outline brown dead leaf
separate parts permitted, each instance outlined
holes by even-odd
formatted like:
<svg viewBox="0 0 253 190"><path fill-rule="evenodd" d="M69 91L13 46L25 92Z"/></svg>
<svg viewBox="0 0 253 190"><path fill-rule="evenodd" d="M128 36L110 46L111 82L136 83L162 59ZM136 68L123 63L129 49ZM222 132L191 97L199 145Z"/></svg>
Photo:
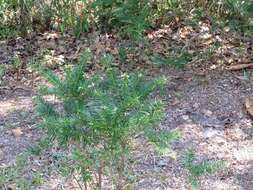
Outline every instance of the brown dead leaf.
<svg viewBox="0 0 253 190"><path fill-rule="evenodd" d="M247 111L253 119L253 103L252 99L247 98L245 101L245 106Z"/></svg>
<svg viewBox="0 0 253 190"><path fill-rule="evenodd" d="M170 104L170 106L175 106L179 103L180 103L178 99L176 97L175 100L174 98Z"/></svg>
<svg viewBox="0 0 253 190"><path fill-rule="evenodd" d="M105 48L104 44L100 43L99 42L96 46L96 52L95 53L97 56L101 54L105 49Z"/></svg>
<svg viewBox="0 0 253 190"><path fill-rule="evenodd" d="M228 70L233 71L244 69L249 68L253 68L253 63L249 64L241 64L233 65L227 68Z"/></svg>
<svg viewBox="0 0 253 190"><path fill-rule="evenodd" d="M12 132L14 136L18 138L19 137L24 133L22 132L21 128L17 127L19 128L12 129Z"/></svg>
<svg viewBox="0 0 253 190"><path fill-rule="evenodd" d="M117 48L113 48L111 51L112 56L113 55L115 55L119 54L118 49Z"/></svg>
<svg viewBox="0 0 253 190"><path fill-rule="evenodd" d="M179 36L183 39L187 38L189 36L191 36L189 35L193 32L193 28L189 26L185 26L185 27L179 29Z"/></svg>
<svg viewBox="0 0 253 190"><path fill-rule="evenodd" d="M214 43L214 39L212 38L210 39L209 39L203 42L204 45L209 45L213 43Z"/></svg>
<svg viewBox="0 0 253 190"><path fill-rule="evenodd" d="M61 45L58 46L58 50L60 53L64 53L66 50L65 46Z"/></svg>

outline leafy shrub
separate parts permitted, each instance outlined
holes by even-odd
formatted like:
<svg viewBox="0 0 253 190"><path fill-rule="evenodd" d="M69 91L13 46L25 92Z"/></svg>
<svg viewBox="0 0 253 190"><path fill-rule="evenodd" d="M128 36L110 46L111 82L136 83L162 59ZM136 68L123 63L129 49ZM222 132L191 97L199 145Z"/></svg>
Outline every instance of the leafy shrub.
<svg viewBox="0 0 253 190"><path fill-rule="evenodd" d="M48 1L22 1L24 0L19 1L15 0L11 1L2 0L0 7L0 15L7 19L5 19L5 23L14 23L10 26L15 26L18 24L20 27L16 29L25 32L32 29L38 31L42 31L48 30L52 27L63 32L67 29L73 29L78 37L81 32L85 32L89 30L89 28L95 24L101 29L101 31L107 32L113 29L119 30L121 34L126 37L131 37L138 38L150 24L149 21L151 14L151 9L149 0L129 0L125 1L121 0L110 0L78 1L79 0L61 1L56 0ZM9 14L13 15L11 18Z"/></svg>
<svg viewBox="0 0 253 190"><path fill-rule="evenodd" d="M86 32L95 26L104 32L110 32L114 30L118 31L123 37L140 38L145 31L151 26L155 26L172 21L177 17L198 16L200 12L202 16L210 16L226 22L238 28L245 29L252 28L252 10L253 4L252 0L247 1L235 0L216 1L214 0L204 0L200 1L194 0L185 1L181 0L158 1L150 0L94 0L84 1L76 0L62 1L54 0L50 1L28 0L0 0L0 15L2 19L0 22L0 27L4 37L10 29L15 29L20 32L24 33L33 30L42 32L53 28L62 31L72 29L78 37L82 32Z"/></svg>
<svg viewBox="0 0 253 190"><path fill-rule="evenodd" d="M67 29L73 29L78 36L82 31L87 31L87 18L82 16L86 9L84 7L82 2L80 6L77 5L82 1L73 0L67 1L61 1L55 0L49 1L27 0L10 0L0 0L0 14L1 18L3 18L0 22L1 29L4 25L6 28L17 28L15 29L22 33L27 33L32 30L36 31L43 32L52 28L59 30L63 32ZM6 30L0 29L4 31Z"/></svg>
<svg viewBox="0 0 253 190"><path fill-rule="evenodd" d="M90 53L85 52L82 56L78 65L72 68L66 69L65 75L64 79L61 79L51 71L43 69L42 73L47 79L51 83L52 87L45 87L41 89L41 94L37 99L37 109L39 114L43 120L40 126L48 132L48 135L54 138L61 144L66 146L71 144L73 152L72 159L74 163L73 168L80 173L82 180L86 183L93 180L94 173L98 173L97 186L101 190L102 176L105 172L112 169L113 173L111 176L117 176L116 189L122 189L124 177L125 167L127 161L127 157L131 151L131 142L134 138L134 136L146 129L151 128L160 121L163 114L163 103L151 95L155 90L161 88L165 83L164 79L146 80L145 77L139 74L124 74L111 67L112 61L112 56L106 56L100 61L104 68L104 72L99 72L91 76L85 73L86 64L90 61ZM61 102L61 106L56 107L51 103L44 99L42 95L53 95Z"/></svg>
<svg viewBox="0 0 253 190"><path fill-rule="evenodd" d="M6 71L6 67L4 65L0 65L0 79L3 77Z"/></svg>
<svg viewBox="0 0 253 190"><path fill-rule="evenodd" d="M161 155L164 156L168 156L173 158L176 159L176 157L175 153L172 149L171 147L171 143L176 140L181 136L179 132L176 130L171 131L165 130L153 131L155 130L147 130L146 132L146 136L147 136L150 143L154 145L155 150Z"/></svg>

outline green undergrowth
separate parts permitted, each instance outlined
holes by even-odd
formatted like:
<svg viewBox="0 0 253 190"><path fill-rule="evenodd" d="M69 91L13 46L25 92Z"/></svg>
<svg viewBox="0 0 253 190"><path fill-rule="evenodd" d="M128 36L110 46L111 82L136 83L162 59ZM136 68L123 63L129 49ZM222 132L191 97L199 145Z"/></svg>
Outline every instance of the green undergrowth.
<svg viewBox="0 0 253 190"><path fill-rule="evenodd" d="M199 178L205 176L212 174L213 174L224 169L225 167L225 162L223 161L209 161L205 160L201 162L197 162L197 158L195 152L192 150L194 149L188 149L185 155L184 156L183 162L182 162L185 169L188 170L189 176L188 174L188 179L187 179L193 190L194 189L199 189L200 187Z"/></svg>
<svg viewBox="0 0 253 190"><path fill-rule="evenodd" d="M43 87L40 91L40 96L36 97L37 107L37 111L42 120L40 127L46 131L49 136L61 145L69 148L72 153L70 157L74 165L68 164L71 169L68 173L77 172L80 180L84 187L93 186L101 190L102 186L102 176L107 175L111 180L111 182L116 189L122 189L125 182L126 165L131 154L131 143L134 139L134 137L143 131L149 129L150 133L154 130L162 118L164 112L163 103L159 97L151 96L155 91L159 91L166 83L165 78L152 79L148 79L143 75L139 73L123 73L113 67L113 56L106 55L101 59L102 71L98 71L94 75L90 76L85 73L85 67L91 60L91 55L85 50L80 59L79 64L71 68L66 68L65 72L64 79L60 79L56 74L49 70L42 69L41 73L53 87ZM58 108L44 98L45 95L54 95L60 103ZM169 140L175 136L169 136L169 131L164 139ZM95 174L99 178L93 178Z"/></svg>

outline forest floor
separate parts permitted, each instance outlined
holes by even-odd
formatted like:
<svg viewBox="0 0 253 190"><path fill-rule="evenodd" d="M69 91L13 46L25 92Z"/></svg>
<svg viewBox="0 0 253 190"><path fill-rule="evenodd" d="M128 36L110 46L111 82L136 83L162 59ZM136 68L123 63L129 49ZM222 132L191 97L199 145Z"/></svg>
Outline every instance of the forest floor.
<svg viewBox="0 0 253 190"><path fill-rule="evenodd" d="M173 30L166 28L149 34L150 40L149 47L139 43L127 56L126 62L131 59L135 62L130 66L132 70L141 70L154 77L164 75L168 80L166 91L166 113L160 127L167 129L176 129L180 132L182 137L177 142L173 143L172 148L177 156L175 159L158 155L150 146L143 146L141 139L136 139L137 143L134 156L135 161L132 166L135 179L134 185L128 189L145 190L156 190L160 189L173 190L186 190L191 189L187 181L187 172L180 161L187 148L194 148L198 160L223 160L226 164L225 169L214 174L200 177L200 189L207 190L253 190L253 123L244 106L246 98L253 98L253 70L244 70L232 71L225 69L233 64L248 63L253 60L252 42L235 37L232 33L203 33L184 26ZM60 189L81 189L73 179L66 179L58 173L57 165L61 158L62 150L54 146L42 155L37 155L35 146L43 136L43 132L37 128L38 120L35 113L33 99L39 86L45 82L41 77L19 69L19 77L15 71L10 71L4 75L0 90L0 185L5 189L14 189L19 184L28 181L31 189L55 190ZM41 57L41 51L46 49L49 53L46 58L41 58L40 61L47 64L47 67L54 68L57 72L61 72L61 66L66 62L77 59L81 49L88 47L94 52L95 59L104 53L110 53L117 56L119 47L127 46L129 42L119 42L111 36L94 34L86 35L77 40L68 33L64 36L54 33L48 33L44 35L35 35L28 39L14 39L1 41L0 52L1 64L10 64L14 55L18 53L22 63L30 61L34 57ZM218 40L222 46L214 51L210 57L203 57L193 60L180 69L170 65L151 65L148 55L155 53L166 54L174 47L182 48L199 53L205 49L209 49ZM206 38L200 35L212 35ZM100 67L94 63L93 68ZM120 58L116 59L117 64Z"/></svg>

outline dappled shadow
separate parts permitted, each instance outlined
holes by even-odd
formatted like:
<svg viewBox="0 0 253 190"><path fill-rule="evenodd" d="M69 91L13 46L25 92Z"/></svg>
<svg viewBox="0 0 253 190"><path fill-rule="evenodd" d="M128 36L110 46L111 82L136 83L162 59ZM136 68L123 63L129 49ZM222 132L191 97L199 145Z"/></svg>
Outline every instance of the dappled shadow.
<svg viewBox="0 0 253 190"><path fill-rule="evenodd" d="M6 90L2 96L0 96L0 120L5 120L7 115L12 112L16 110L22 110L24 111L33 109L33 103L32 98L34 94L33 90L28 88L26 89L24 89L20 87L15 87L15 89L11 90Z"/></svg>
<svg viewBox="0 0 253 190"><path fill-rule="evenodd" d="M0 165L6 165L13 164L17 155L33 144L40 137L40 133L35 129L36 121L37 120L33 112L34 108L32 99L33 93L31 90L16 89L15 91L8 91L6 95L0 99L0 160Z"/></svg>
<svg viewBox="0 0 253 190"><path fill-rule="evenodd" d="M251 167L247 169L244 170L237 175L237 178L240 184L241 190L252 190L253 188L253 159L251 162Z"/></svg>
<svg viewBox="0 0 253 190"><path fill-rule="evenodd" d="M18 155L31 146L37 141L38 141L41 135L41 134L40 130L36 129L36 123L37 119L33 113L32 110L18 109L6 114L5 115L4 120L0 120L0 149L0 166L3 165L10 165L14 163L15 161L16 156Z"/></svg>

